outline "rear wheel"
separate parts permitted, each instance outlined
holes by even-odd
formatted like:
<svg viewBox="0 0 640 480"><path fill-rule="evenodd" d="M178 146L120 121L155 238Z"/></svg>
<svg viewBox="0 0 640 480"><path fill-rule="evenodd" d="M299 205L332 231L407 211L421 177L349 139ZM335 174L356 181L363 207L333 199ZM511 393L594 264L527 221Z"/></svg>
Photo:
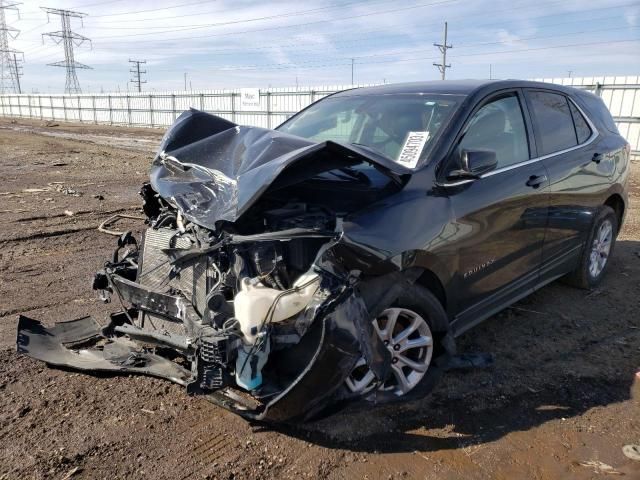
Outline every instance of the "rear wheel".
<svg viewBox="0 0 640 480"><path fill-rule="evenodd" d="M618 224L617 217L613 209L607 206L603 206L597 212L588 238L582 253L579 265L572 273L568 275L567 279L571 284L580 288L589 289L595 288L601 281L609 264L609 260L613 251L618 230Z"/></svg>
<svg viewBox="0 0 640 480"><path fill-rule="evenodd" d="M439 375L439 370L432 362L442 351L439 340L446 331L448 323L446 315L440 303L428 290L416 285L410 285L393 305L385 310L372 321L374 328L391 354L391 373L380 386L376 381L374 374L367 367L365 359L361 358L345 382L345 386L353 393L366 394L372 392L377 385L378 391L402 397L411 393L427 394L435 385L435 380Z"/></svg>

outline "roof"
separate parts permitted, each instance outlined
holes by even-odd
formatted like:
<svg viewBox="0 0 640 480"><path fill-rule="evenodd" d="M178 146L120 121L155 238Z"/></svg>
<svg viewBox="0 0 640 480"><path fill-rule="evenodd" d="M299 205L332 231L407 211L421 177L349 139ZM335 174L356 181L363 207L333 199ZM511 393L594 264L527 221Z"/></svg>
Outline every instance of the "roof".
<svg viewBox="0 0 640 480"><path fill-rule="evenodd" d="M575 90L568 87L554 84L522 80L485 80L469 79L467 80L454 80L434 81L388 84L370 87L356 88L343 91L333 95L334 96L369 95L396 94L412 94L425 93L459 95L467 96L485 87L492 87L496 89L504 88L527 87L547 88L566 92Z"/></svg>

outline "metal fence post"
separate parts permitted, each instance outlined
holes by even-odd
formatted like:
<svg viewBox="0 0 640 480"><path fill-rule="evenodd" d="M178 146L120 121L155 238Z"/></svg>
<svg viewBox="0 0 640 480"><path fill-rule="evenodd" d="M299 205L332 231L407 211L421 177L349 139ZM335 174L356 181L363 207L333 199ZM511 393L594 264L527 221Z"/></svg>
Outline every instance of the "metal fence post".
<svg viewBox="0 0 640 480"><path fill-rule="evenodd" d="M600 82L596 82L594 93L596 96L601 97L602 95L603 86Z"/></svg>
<svg viewBox="0 0 640 480"><path fill-rule="evenodd" d="M148 96L149 100L149 104L150 120L150 124L151 128L154 128L154 121L153 102L153 97L151 94Z"/></svg>
<svg viewBox="0 0 640 480"><path fill-rule="evenodd" d="M202 93L200 93L199 98L199 103L200 103L199 107L201 111L204 111L204 94Z"/></svg>
<svg viewBox="0 0 640 480"><path fill-rule="evenodd" d="M128 116L128 125L131 126L132 124L131 108L130 103L130 96L128 95L126 95L126 99Z"/></svg>
<svg viewBox="0 0 640 480"><path fill-rule="evenodd" d="M67 115L66 102L66 98L63 94L62 96L63 110L64 116L64 120L67 121L68 119Z"/></svg>
<svg viewBox="0 0 640 480"><path fill-rule="evenodd" d="M18 114L21 118L23 116L22 113L21 97L19 96L20 95L16 96L18 107Z"/></svg>
<svg viewBox="0 0 640 480"><path fill-rule="evenodd" d="M43 119L42 102L42 98L39 94L38 96L38 100L39 116L41 120Z"/></svg>
<svg viewBox="0 0 640 480"><path fill-rule="evenodd" d="M267 111L267 128L271 129L272 122L271 113L271 92L267 90L266 94L267 98L267 107L266 105Z"/></svg>
<svg viewBox="0 0 640 480"><path fill-rule="evenodd" d="M53 106L53 97L51 96L49 96L51 112L52 119L55 120L55 110Z"/></svg>
<svg viewBox="0 0 640 480"><path fill-rule="evenodd" d="M111 95L108 95L108 103L109 119L110 125L113 125L113 119L112 100Z"/></svg>
<svg viewBox="0 0 640 480"><path fill-rule="evenodd" d="M93 116L94 124L97 124L97 117L96 100L96 96L94 95L91 96L92 102Z"/></svg>
<svg viewBox="0 0 640 480"><path fill-rule="evenodd" d="M0 95L0 105L2 112L2 116L6 116L5 112L4 101L4 95Z"/></svg>
<svg viewBox="0 0 640 480"><path fill-rule="evenodd" d="M32 99L31 95L27 95L29 111L29 118L31 118L33 117L32 112L32 108L31 103Z"/></svg>
<svg viewBox="0 0 640 480"><path fill-rule="evenodd" d="M82 117L81 113L82 111L81 98L78 94L77 98L78 100L78 118L80 123L82 123Z"/></svg>
<svg viewBox="0 0 640 480"><path fill-rule="evenodd" d="M235 100L236 96L235 92L231 92L231 110L232 122L236 123L236 111Z"/></svg>
<svg viewBox="0 0 640 480"><path fill-rule="evenodd" d="M175 94L172 94L171 97L172 118L172 122L174 122L176 120L177 114L176 109Z"/></svg>

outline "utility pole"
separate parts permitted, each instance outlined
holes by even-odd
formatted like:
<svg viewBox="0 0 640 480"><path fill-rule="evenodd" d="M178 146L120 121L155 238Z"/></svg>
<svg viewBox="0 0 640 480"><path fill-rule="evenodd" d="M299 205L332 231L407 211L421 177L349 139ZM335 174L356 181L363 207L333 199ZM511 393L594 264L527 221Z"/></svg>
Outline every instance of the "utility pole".
<svg viewBox="0 0 640 480"><path fill-rule="evenodd" d="M187 91L187 72L184 72L184 91Z"/></svg>
<svg viewBox="0 0 640 480"><path fill-rule="evenodd" d="M568 78L571 78L572 76L573 71L572 70L568 70Z"/></svg>
<svg viewBox="0 0 640 480"><path fill-rule="evenodd" d="M51 15L60 15L62 31L51 32L42 34L43 42L45 36L51 37L56 44L63 44L65 56L66 60L48 64L49 66L66 67L66 74L65 93L82 93L75 69L91 69L91 67L75 61L74 56L74 45L79 46L86 42L92 43L90 39L76 33L71 30L71 18L80 18L81 22L83 17L87 14L73 11L45 7L41 7L47 14L48 21Z"/></svg>
<svg viewBox="0 0 640 480"><path fill-rule="evenodd" d="M0 0L0 93L20 93L19 76L19 71L16 66L17 64L17 58L16 54L22 54L22 52L9 48L9 38L16 39L20 32L19 30L12 27L7 26L6 22L5 11L10 10L14 10L19 15L18 5L22 3L12 1Z"/></svg>
<svg viewBox="0 0 640 480"><path fill-rule="evenodd" d="M446 69L451 67L451 65L446 63L447 50L454 47L447 43L447 37L448 31L447 33L448 27L447 22L445 22L444 27L444 40L442 44L434 43L433 45L437 47L442 54L442 64L436 63L432 64L437 67L441 73L441 77L444 81L446 77Z"/></svg>
<svg viewBox="0 0 640 480"><path fill-rule="evenodd" d="M353 57L351 60L351 85L355 84L354 83L354 66L355 60Z"/></svg>
<svg viewBox="0 0 640 480"><path fill-rule="evenodd" d="M137 87L137 91L141 93L141 86L143 83L147 83L147 81L141 79L141 75L147 73L146 70L141 70L140 67L141 64L146 64L146 60L133 60L129 59L129 63L134 64L133 69L130 69L130 72L135 76L129 81Z"/></svg>
<svg viewBox="0 0 640 480"><path fill-rule="evenodd" d="M489 64L489 79L492 79L492 64Z"/></svg>

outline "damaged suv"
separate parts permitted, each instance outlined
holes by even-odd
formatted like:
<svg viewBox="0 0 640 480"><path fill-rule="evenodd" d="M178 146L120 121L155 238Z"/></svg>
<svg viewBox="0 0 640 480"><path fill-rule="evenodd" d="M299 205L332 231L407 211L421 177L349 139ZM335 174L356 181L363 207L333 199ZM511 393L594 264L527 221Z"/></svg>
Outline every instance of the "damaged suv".
<svg viewBox="0 0 640 480"><path fill-rule="evenodd" d="M274 130L239 125L195 109L183 113L166 133L151 167L150 182L141 188L148 228L139 241L129 232L120 237L114 253L92 282L104 300L123 305L105 326L88 317L46 327L36 320L20 317L17 350L52 365L92 371L139 373L168 379L250 419L279 422L307 420L326 408L356 399L377 403L424 396L455 354L455 337L503 308L559 277L566 276L575 284L589 289L601 281L626 209L630 151L601 100L586 91L525 81L464 81L392 85L344 91L319 100Z"/></svg>

